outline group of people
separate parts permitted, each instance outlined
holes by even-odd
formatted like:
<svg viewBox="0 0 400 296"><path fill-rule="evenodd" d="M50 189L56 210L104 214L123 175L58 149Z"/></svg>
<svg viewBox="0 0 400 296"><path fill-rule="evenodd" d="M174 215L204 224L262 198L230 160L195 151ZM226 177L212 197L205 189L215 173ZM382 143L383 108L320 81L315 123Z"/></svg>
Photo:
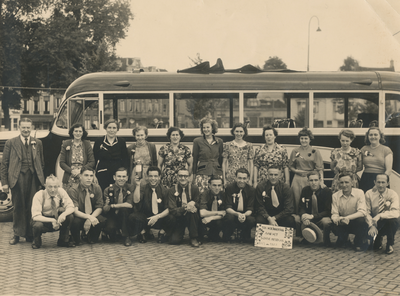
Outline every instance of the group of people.
<svg viewBox="0 0 400 296"><path fill-rule="evenodd" d="M68 247L79 245L83 239L93 244L100 238L116 241L121 237L125 246L130 246L134 236L141 244L152 238L151 228L159 229L157 241L178 244L182 242L186 227L188 228L191 246L196 247L205 240L230 242L234 239L251 242L251 229L258 223L295 228L297 236L304 236L305 241L322 242L329 247L331 230L338 238L335 244L339 247L348 245L348 233L355 233L354 247L360 251L370 246L378 250L382 248L382 236L387 235L386 253L393 253L394 237L398 227L399 205L397 194L388 188L393 159L392 151L384 143L384 137L378 127L370 127L365 138L366 145L360 150L350 146L355 137L351 130L342 130L338 136L342 147L332 150L331 167L335 174L331 190L324 185L323 162L320 152L309 144L314 138L309 128L303 128L298 134L300 146L293 149L289 157L286 148L276 142L278 131L270 126L262 128L266 144L254 150L252 143L246 142L247 128L243 123L236 123L231 130L234 140L226 143L216 136L218 125L213 119L206 117L200 121L201 137L194 139L192 151L180 142L185 135L178 127L169 127L167 134L169 142L161 147L157 153L155 145L147 141L148 129L143 126L134 127L133 132L136 142L127 147L125 140L116 135L119 129L119 122L113 118L105 122L106 135L96 140L93 148L86 138L87 134L83 125L75 124L69 130L70 139L63 141L60 156L60 166L64 171L62 183L53 175L43 178L43 148L39 139L31 137L32 122L24 117L19 124L20 136L6 141L0 175L4 192L11 190L14 207L12 244L18 243L21 236L32 242L32 248L40 248L42 233L60 230L58 245ZM364 169L361 180L356 173ZM295 175L290 185L290 171Z"/></svg>

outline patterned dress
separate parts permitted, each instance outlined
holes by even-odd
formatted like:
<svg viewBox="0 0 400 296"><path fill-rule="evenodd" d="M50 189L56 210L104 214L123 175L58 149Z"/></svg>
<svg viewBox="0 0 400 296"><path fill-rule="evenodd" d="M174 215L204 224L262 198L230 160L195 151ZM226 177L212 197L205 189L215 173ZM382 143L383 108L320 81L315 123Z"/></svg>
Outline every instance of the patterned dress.
<svg viewBox="0 0 400 296"><path fill-rule="evenodd" d="M345 152L340 148L334 149L331 153L331 161L338 161L334 170L335 174L334 178L332 182L332 192L336 192L340 190L339 185L339 174L346 171L352 174L352 183L353 188L358 188L358 176L356 173L357 171L362 169L362 158L361 151L357 148L350 147L352 148L349 152Z"/></svg>
<svg viewBox="0 0 400 296"><path fill-rule="evenodd" d="M177 150L174 151L174 149L170 143L169 143L161 147L158 154L164 159L163 165L163 169L162 173L161 182L165 187L170 188L176 184L177 180L177 174L180 168L186 168L187 160L191 158L192 156L190 149L186 146L182 144L179 144Z"/></svg>
<svg viewBox="0 0 400 296"><path fill-rule="evenodd" d="M254 159L254 150L252 144L248 142L245 142L245 145L241 147L237 145L235 141L231 141L223 144L223 152L222 156L228 160L228 164L226 170L226 185L234 182L237 169L244 168L248 169L248 161Z"/></svg>
<svg viewBox="0 0 400 296"><path fill-rule="evenodd" d="M83 158L84 160L83 153L83 146L81 141L77 146L74 142L71 146L71 170L77 169L81 169L83 165ZM64 187L64 189L67 189L71 187L75 184L78 184L80 181L79 175L74 177L71 175L68 181L68 182Z"/></svg>
<svg viewBox="0 0 400 296"><path fill-rule="evenodd" d="M287 168L289 163L287 149L283 146L276 143L272 151L268 151L268 148L266 144L257 149L256 150L254 158L254 165L258 170L258 176L257 183L259 183L267 178L267 174L269 166L275 166L281 169L282 173L282 180L283 182L285 177L283 173L284 169Z"/></svg>

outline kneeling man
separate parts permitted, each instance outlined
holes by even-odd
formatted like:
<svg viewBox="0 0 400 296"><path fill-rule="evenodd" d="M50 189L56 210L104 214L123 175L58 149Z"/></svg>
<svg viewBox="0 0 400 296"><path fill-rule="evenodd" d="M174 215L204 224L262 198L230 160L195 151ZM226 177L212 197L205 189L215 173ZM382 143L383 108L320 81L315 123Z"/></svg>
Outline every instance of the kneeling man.
<svg viewBox="0 0 400 296"><path fill-rule="evenodd" d="M64 247L75 247L75 244L69 240L69 233L71 224L73 220L74 205L72 201L65 190L60 187L60 182L54 175L50 175L45 182L45 190L38 191L34 196L32 202L32 225L33 237L32 248L36 249L40 248L42 244L41 235L44 233L60 230L57 246Z"/></svg>
<svg viewBox="0 0 400 296"><path fill-rule="evenodd" d="M393 247L395 234L399 226L399 198L396 192L388 188L387 189L389 178L387 174L377 174L375 182L375 187L367 191L365 195L367 210L367 218L366 218L369 228L369 235L376 238L373 247L374 250L378 250L382 249L382 242L383 236L387 235L386 253L391 255L394 251Z"/></svg>
<svg viewBox="0 0 400 296"><path fill-rule="evenodd" d="M225 190L226 212L226 220L224 232L224 235L229 238L233 233L236 227L238 230L238 234L241 233L241 237L237 238L243 241L250 241L251 230L255 225L255 219L252 215L253 211L255 196L255 189L248 184L250 174L246 168L241 168L236 171L236 178L235 182L228 185Z"/></svg>
<svg viewBox="0 0 400 296"><path fill-rule="evenodd" d="M295 228L295 221L292 215L294 212L294 199L292 190L286 183L281 182L281 169L274 167L268 168L267 179L258 184L256 188L256 212L257 210L256 223L269 224L273 226L281 226Z"/></svg>
<svg viewBox="0 0 400 296"><path fill-rule="evenodd" d="M225 221L224 218L226 214L224 201L223 185L223 181L220 176L211 176L210 180L208 181L209 185L209 189L204 191L201 195L200 200L200 215L202 224L202 228L203 232L206 232L206 228L209 228L208 235L209 240L214 241L218 241L220 238L219 234L221 230L223 230ZM223 237L223 241L228 241L229 237L224 232Z"/></svg>
<svg viewBox="0 0 400 296"><path fill-rule="evenodd" d="M309 185L303 188L299 204L299 214L301 218L301 222L306 226L310 225L310 222L315 224L323 230L323 242L325 246L330 246L330 230L332 222L331 217L332 191L327 187L321 188L320 175L318 171L312 171L307 174Z"/></svg>
<svg viewBox="0 0 400 296"><path fill-rule="evenodd" d="M87 234L87 241L91 244L95 243L98 239L101 231L105 224L106 218L101 216L103 205L103 196L102 191L99 185L93 183L95 171L90 167L84 167L81 168L80 177L80 182L68 189L68 192L75 206L74 215L75 216L71 227L71 234L77 246L81 243L80 234L81 229Z"/></svg>
<svg viewBox="0 0 400 296"><path fill-rule="evenodd" d="M368 227L365 218L367 213L364 192L360 189L352 188L352 176L348 173L341 173L339 176L339 186L342 189L332 195L332 214L331 218L334 224L333 227L333 231L338 237L336 244L337 247L344 247L348 240L348 234L351 233L355 234L354 245L356 251L363 251L366 247L366 243Z"/></svg>

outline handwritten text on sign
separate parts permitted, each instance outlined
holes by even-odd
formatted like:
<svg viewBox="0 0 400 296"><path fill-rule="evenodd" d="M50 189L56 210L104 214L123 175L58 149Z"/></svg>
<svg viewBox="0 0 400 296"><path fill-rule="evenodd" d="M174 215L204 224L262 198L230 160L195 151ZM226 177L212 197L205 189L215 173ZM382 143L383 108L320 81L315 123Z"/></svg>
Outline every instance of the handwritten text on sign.
<svg viewBox="0 0 400 296"><path fill-rule="evenodd" d="M292 249L293 232L293 228L286 227L274 226L263 224L257 224L255 238L255 246L260 247L275 248Z"/></svg>

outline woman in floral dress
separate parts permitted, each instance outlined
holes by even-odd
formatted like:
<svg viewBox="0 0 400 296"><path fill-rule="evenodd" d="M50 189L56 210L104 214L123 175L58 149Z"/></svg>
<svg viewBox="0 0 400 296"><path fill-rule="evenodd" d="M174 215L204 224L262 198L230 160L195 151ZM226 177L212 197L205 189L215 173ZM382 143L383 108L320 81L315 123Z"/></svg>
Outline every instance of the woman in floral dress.
<svg viewBox="0 0 400 296"><path fill-rule="evenodd" d="M236 171L240 168L245 168L251 173L249 181L250 183L252 179L253 166L254 150L252 144L243 140L247 135L247 129L245 125L241 123L236 123L231 130L231 134L236 138L230 142L224 143L223 148L223 165L222 163L223 177L225 186L235 181Z"/></svg>
<svg viewBox="0 0 400 296"><path fill-rule="evenodd" d="M158 166L162 171L161 184L167 188L171 188L176 184L177 180L177 174L180 169L184 168L188 168L189 172L193 171L192 170L192 161L193 163L192 155L190 149L186 146L180 143L180 142L184 136L183 132L179 128L175 127L169 127L167 134L167 138L169 139L170 143L162 146L159 151L158 162Z"/></svg>
<svg viewBox="0 0 400 296"><path fill-rule="evenodd" d="M336 192L340 190L339 185L339 174L344 172L348 172L352 174L353 183L353 187L356 188L358 187L358 177L356 173L362 170L363 165L361 152L358 148L354 148L350 146L355 137L354 133L350 130L346 129L339 132L339 139L341 144L341 148L337 148L332 151L331 156L331 163L330 165L332 170L335 174L332 184L332 192Z"/></svg>
<svg viewBox="0 0 400 296"><path fill-rule="evenodd" d="M64 171L64 173L62 181L64 189L67 189L73 185L79 183L79 179L80 169L84 166L88 166L94 168L95 164L95 160L93 150L90 142L86 139L87 133L83 125L79 123L76 123L70 128L69 133L71 139L63 141L61 148L60 159L60 166Z"/></svg>
<svg viewBox="0 0 400 296"><path fill-rule="evenodd" d="M280 168L282 172L282 180L289 185L290 177L289 175L288 162L289 164L287 151L285 147L276 143L275 141L278 134L277 130L271 126L267 126L263 128L263 137L265 138L266 144L257 149L256 150L254 160L254 188L259 183L267 178L267 172L269 167L272 166Z"/></svg>

